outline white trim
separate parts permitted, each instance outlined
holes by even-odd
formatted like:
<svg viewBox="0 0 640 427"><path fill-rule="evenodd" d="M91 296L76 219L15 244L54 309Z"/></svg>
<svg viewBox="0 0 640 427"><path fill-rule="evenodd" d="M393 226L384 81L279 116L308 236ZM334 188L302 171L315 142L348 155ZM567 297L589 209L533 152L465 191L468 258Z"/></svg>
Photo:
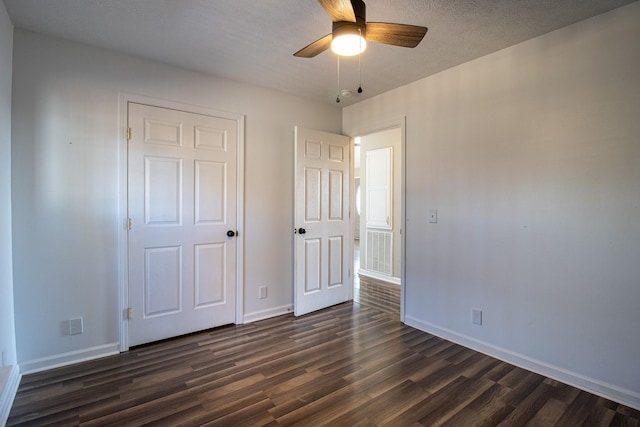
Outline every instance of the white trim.
<svg viewBox="0 0 640 427"><path fill-rule="evenodd" d="M401 284L401 278L386 275L372 271L366 269L360 268L357 273L357 274L371 278L381 281L387 282L392 284L400 286Z"/></svg>
<svg viewBox="0 0 640 427"><path fill-rule="evenodd" d="M107 344L83 349L51 356L40 358L25 362L20 364L21 373L24 375L38 372L60 367L78 363L113 355L119 354L120 342L115 342Z"/></svg>
<svg viewBox="0 0 640 427"><path fill-rule="evenodd" d="M118 144L119 152L119 210L118 214L119 222L118 246L119 250L119 299L120 303L117 315L120 320L120 351L128 351L128 325L126 313L128 306L128 267L127 220L128 160L126 131L128 120L128 106L129 102L230 119L237 122L238 139L237 154L237 194L236 221L237 225L236 278L236 297L235 318L236 324L242 323L244 306L244 175L245 115L239 113L223 111L205 107L181 103L132 93L120 92L118 96L119 100Z"/></svg>
<svg viewBox="0 0 640 427"><path fill-rule="evenodd" d="M404 323L415 328L490 356L503 361L572 386L588 392L625 405L640 411L640 393L603 382L551 364L505 349L446 328L435 325L407 315Z"/></svg>
<svg viewBox="0 0 640 427"><path fill-rule="evenodd" d="M18 365L11 365L13 366L1 368L2 370L9 369L9 372L5 379L0 384L0 426L6 425L21 379L20 369ZM4 375L1 375L0 379L3 379Z"/></svg>
<svg viewBox="0 0 640 427"><path fill-rule="evenodd" d="M118 211L118 274L119 278L118 295L119 302L118 311L116 315L119 320L119 325L120 351L127 351L129 347L128 342L128 325L126 312L128 307L128 237L127 231L128 167L128 144L126 131L128 122L128 103L130 99L128 94L119 93L118 115L119 113L118 125L118 157L119 161L118 165L119 169L118 178L118 198L119 202Z"/></svg>
<svg viewBox="0 0 640 427"><path fill-rule="evenodd" d="M237 237L236 258L236 324L242 324L244 315L244 221L245 217L244 212L244 179L245 175L244 171L245 126L245 116L240 114L237 120L238 143L237 150L237 198L236 202L237 228L238 233Z"/></svg>
<svg viewBox="0 0 640 427"><path fill-rule="evenodd" d="M355 219L357 214L356 209L355 195L356 191L355 184L355 137L350 137L349 149L350 161L349 170L350 174L349 183L349 227L348 250L350 263L349 264L350 278L349 301L353 300L354 296L355 278L357 273L354 268L355 262L353 241L354 243L355 236Z"/></svg>
<svg viewBox="0 0 640 427"><path fill-rule="evenodd" d="M250 313L244 315L243 323L249 323L291 313L293 312L293 307L292 303L287 305L273 308Z"/></svg>
<svg viewBox="0 0 640 427"><path fill-rule="evenodd" d="M406 241L405 237L406 223L406 202L407 198L406 191L406 155L407 151L406 146L406 115L400 118L401 140L400 142L401 146L401 187L400 191L401 197L401 216L400 220L401 226L400 234L401 256L401 263L400 272L401 280L400 313L400 318L401 322L405 322L406 274L405 268L406 252Z"/></svg>

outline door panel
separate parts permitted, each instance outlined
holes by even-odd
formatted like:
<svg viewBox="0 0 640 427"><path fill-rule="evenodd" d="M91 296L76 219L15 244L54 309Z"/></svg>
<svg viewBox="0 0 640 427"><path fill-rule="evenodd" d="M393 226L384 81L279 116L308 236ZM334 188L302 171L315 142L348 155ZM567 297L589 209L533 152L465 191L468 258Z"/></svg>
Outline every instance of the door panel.
<svg viewBox="0 0 640 427"><path fill-rule="evenodd" d="M329 260L329 279L328 286L330 287L342 285L344 268L343 262L345 254L343 248L343 243L344 241L343 236L334 236L328 238L329 252L328 256Z"/></svg>
<svg viewBox="0 0 640 427"><path fill-rule="evenodd" d="M225 269L226 247L222 244L202 244L195 247L195 290L196 294L195 303L195 308L202 308L217 304L224 303L226 293L224 275Z"/></svg>
<svg viewBox="0 0 640 427"><path fill-rule="evenodd" d="M145 174L144 180L145 225L180 225L182 208L181 182L182 172L182 160L178 158L162 158L149 156L144 158L145 164L144 168Z"/></svg>
<svg viewBox="0 0 640 427"><path fill-rule="evenodd" d="M295 262L294 311L297 316L347 301L351 296L351 285L348 265L350 261L349 226L349 201L350 141L348 137L296 127L295 202Z"/></svg>
<svg viewBox="0 0 640 427"><path fill-rule="evenodd" d="M303 245L304 245L303 265L304 273L304 293L305 295L320 291L321 289L321 243L320 239L314 238L304 239Z"/></svg>
<svg viewBox="0 0 640 427"><path fill-rule="evenodd" d="M343 194L344 180L342 171L328 170L329 178L329 184L328 188L329 192L328 199L329 199L328 220L335 221L340 221L344 220L344 208L343 204L344 198Z"/></svg>
<svg viewBox="0 0 640 427"><path fill-rule="evenodd" d="M177 313L181 311L182 305L181 301L182 289L182 272L181 259L182 261L181 247L145 248L144 287L145 298L144 299L144 315L149 318L162 315Z"/></svg>
<svg viewBox="0 0 640 427"><path fill-rule="evenodd" d="M319 222L321 219L321 170L314 168L305 168L304 171L304 206L304 218L305 222Z"/></svg>
<svg viewBox="0 0 640 427"><path fill-rule="evenodd" d="M226 164L219 162L215 162L195 161L195 224L216 223L225 223L224 215L226 211L225 191L227 186L226 179Z"/></svg>
<svg viewBox="0 0 640 427"><path fill-rule="evenodd" d="M128 160L128 207L131 226L128 235L129 267L129 302L134 316L129 322L129 346L132 346L235 322L236 252L236 237L227 237L227 231L237 231L236 214L237 122L234 120L132 103L128 103L128 118L131 131Z"/></svg>

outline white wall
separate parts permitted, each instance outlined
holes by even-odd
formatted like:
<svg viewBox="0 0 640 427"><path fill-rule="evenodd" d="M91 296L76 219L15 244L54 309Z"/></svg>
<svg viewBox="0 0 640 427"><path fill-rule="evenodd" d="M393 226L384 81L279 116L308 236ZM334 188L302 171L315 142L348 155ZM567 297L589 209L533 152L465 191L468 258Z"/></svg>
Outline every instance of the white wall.
<svg viewBox="0 0 640 427"><path fill-rule="evenodd" d="M12 69L13 26L8 16L3 2L0 2L0 352L5 351L5 365L16 365L16 344L15 339L13 293L11 234L11 93Z"/></svg>
<svg viewBox="0 0 640 427"><path fill-rule="evenodd" d="M343 131L351 136L362 133L391 117L406 116L406 322L421 328L640 408L640 220L640 1L627 6L481 58L343 109ZM483 326L471 324L471 308L484 310ZM438 224L428 224L428 209L438 209Z"/></svg>
<svg viewBox="0 0 640 427"><path fill-rule="evenodd" d="M245 317L254 318L286 312L292 303L293 128L295 124L335 132L341 129L341 112L337 109L273 91L225 80L16 29L14 50L13 153L14 279L15 283L17 347L20 364L28 366L40 357L52 362L98 353L102 347L118 341L118 245L119 207L118 92L126 92L220 110L245 114ZM64 320L84 315L85 334L69 336L63 332ZM268 299L258 299L258 286L269 285Z"/></svg>

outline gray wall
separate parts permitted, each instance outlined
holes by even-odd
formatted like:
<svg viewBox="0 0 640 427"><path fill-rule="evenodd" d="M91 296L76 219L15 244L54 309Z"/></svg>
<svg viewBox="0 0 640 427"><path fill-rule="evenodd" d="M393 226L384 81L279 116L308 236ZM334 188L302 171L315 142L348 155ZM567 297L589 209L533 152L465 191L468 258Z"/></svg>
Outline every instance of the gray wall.
<svg viewBox="0 0 640 427"><path fill-rule="evenodd" d="M341 113L338 109L280 93L184 70L17 29L14 48L12 185L13 189L13 244L17 345L20 367L43 366L96 355L118 342L120 314L118 308L120 274L118 236L122 220L118 215L122 196L119 190L120 167L118 93L126 92L246 115L245 124L245 318L267 317L287 312L292 306L293 130L295 124L339 133L341 126ZM69 337L64 331L65 319L83 315L85 333ZM268 299L259 299L258 287L269 285Z"/></svg>
<svg viewBox="0 0 640 427"><path fill-rule="evenodd" d="M481 58L343 109L343 131L350 136L365 133L391 118L406 116L406 243L405 322L551 376L640 407L640 265L640 1ZM471 323L471 308L483 309L483 326ZM438 209L438 224L428 223L428 209Z"/></svg>

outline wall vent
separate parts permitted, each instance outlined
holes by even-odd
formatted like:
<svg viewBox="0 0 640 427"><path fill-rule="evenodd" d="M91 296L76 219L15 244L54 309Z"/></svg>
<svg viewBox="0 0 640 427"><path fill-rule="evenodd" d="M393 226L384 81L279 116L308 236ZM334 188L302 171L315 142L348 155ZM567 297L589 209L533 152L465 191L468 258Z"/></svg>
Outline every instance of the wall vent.
<svg viewBox="0 0 640 427"><path fill-rule="evenodd" d="M365 267L367 270L376 272L387 275L392 275L393 257L393 235L391 231L385 231L366 229L366 258Z"/></svg>

